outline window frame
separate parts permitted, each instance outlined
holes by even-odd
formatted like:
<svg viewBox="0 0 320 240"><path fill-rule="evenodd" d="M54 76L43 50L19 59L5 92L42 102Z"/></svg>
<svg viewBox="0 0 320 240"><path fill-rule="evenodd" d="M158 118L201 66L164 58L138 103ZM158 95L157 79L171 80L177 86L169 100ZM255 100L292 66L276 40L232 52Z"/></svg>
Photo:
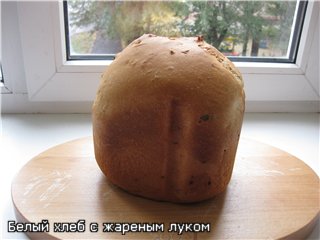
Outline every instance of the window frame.
<svg viewBox="0 0 320 240"><path fill-rule="evenodd" d="M300 37L302 32L302 28L307 7L309 1L303 1L297 0L296 9L295 14L293 18L293 29L289 40L289 44L286 57L260 57L240 56L238 57L228 56L229 59L234 62L250 62L287 63L295 63L298 51ZM66 0L63 3L64 25L65 36L66 52L66 56L68 61L79 60L79 61L88 60L114 60L116 54L76 54L72 55L70 51L70 45L71 43L69 33L69 22L68 1Z"/></svg>
<svg viewBox="0 0 320 240"><path fill-rule="evenodd" d="M36 102L93 102L102 72L111 64L113 60L99 60L67 61L64 32L63 9L63 1L28 2L20 1L17 4L17 10L26 85L29 100ZM308 62L310 55L317 56L311 49L319 18L319 3L310 0L307 8L296 60L296 63L271 63L249 62L234 62L242 73L245 82L246 98L247 103L271 102L308 101L314 104L312 109L316 109L316 105L319 100L319 90L317 86L317 79L308 77ZM15 68L10 65L8 70ZM259 103L254 109L259 109ZM263 103L260 108L263 112ZM316 76L313 72L311 76Z"/></svg>

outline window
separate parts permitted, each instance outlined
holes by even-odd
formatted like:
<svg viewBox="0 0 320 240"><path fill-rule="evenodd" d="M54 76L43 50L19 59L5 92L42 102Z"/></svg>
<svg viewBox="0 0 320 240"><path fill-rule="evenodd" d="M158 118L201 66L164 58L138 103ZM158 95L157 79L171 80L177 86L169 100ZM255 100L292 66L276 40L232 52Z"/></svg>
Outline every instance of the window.
<svg viewBox="0 0 320 240"><path fill-rule="evenodd" d="M37 102L37 106L50 102L69 102L71 107L76 101L78 108L83 102L88 112L95 96L102 72L112 63L112 59L106 59L104 55L108 54L112 56L113 52L94 53L102 59L91 59L92 52L81 52L73 48L70 55L80 57L81 60L72 59L68 56L65 29L64 13L66 3L62 1L2 1L2 18L2 26L6 33L2 35L2 62L5 73L5 83L14 94L5 94L3 100L15 105L20 101ZM239 59L235 64L243 75L246 94L246 111L319 111L319 53L319 11L320 3L316 1L309 1L303 5L298 1L295 6L295 12L292 19L295 23L290 30L289 49L294 45L295 33L294 29L301 29L299 41L295 43L297 47L294 62L287 61L290 57L288 51L284 50L285 56L287 62L249 62L245 59ZM266 60L267 56L259 56L269 44L268 39L260 38L258 56L248 56L248 60L260 58ZM80 28L81 31L91 29L92 25ZM301 13L305 12L304 17L298 16L299 8ZM236 2L240 3L243 1L226 1L226 3ZM119 4L128 1L115 1ZM252 44L248 43L248 50L251 54L249 49ZM97 1L103 4L109 1ZM91 57L83 60L82 56ZM284 54L276 57L282 59ZM84 4L89 2L76 1ZM295 28L299 24L303 27ZM304 10L298 6L304 6ZM228 40L227 36L224 41Z"/></svg>
<svg viewBox="0 0 320 240"><path fill-rule="evenodd" d="M64 6L67 53L68 60L95 59L113 59L114 55L135 39L145 33L168 36L188 36L203 35L205 40L235 61L283 62L294 63L296 58L297 49L307 2L302 1L198 1L82 1L69 0L64 2Z"/></svg>
<svg viewBox="0 0 320 240"><path fill-rule="evenodd" d="M2 83L3 85L4 81L2 71L2 67L0 63L0 83Z"/></svg>
<svg viewBox="0 0 320 240"><path fill-rule="evenodd" d="M9 89L9 87L5 85L3 72L2 69L2 65L0 61L0 94L9 94L13 92Z"/></svg>

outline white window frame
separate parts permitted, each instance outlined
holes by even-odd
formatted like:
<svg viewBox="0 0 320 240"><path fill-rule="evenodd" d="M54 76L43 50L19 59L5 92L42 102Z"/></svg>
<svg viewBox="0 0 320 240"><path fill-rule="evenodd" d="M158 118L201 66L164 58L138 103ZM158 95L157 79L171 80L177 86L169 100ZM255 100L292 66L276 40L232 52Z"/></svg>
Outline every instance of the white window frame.
<svg viewBox="0 0 320 240"><path fill-rule="evenodd" d="M63 15L63 1L28 2L22 1L17 3L17 10L26 85L29 101L40 102L92 102L95 96L101 74L112 61L93 60L67 61L65 43ZM283 63L268 63L234 62L241 71L245 82L246 98L246 103L256 103L251 110L263 108L263 104L259 105L258 103L273 102L307 102L315 112L319 110L319 53L312 49L319 49L319 2L309 1L307 9L296 62L295 64ZM15 68L9 66L10 70Z"/></svg>

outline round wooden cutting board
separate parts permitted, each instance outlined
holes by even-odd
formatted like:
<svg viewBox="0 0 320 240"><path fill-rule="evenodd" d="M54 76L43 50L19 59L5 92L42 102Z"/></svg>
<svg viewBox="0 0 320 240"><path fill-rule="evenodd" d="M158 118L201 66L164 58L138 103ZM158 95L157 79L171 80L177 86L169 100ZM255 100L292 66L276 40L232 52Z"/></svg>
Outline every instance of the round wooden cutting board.
<svg viewBox="0 0 320 240"><path fill-rule="evenodd" d="M49 232L37 233L27 233L31 238L46 239L50 238L67 239L287 239L301 239L307 236L314 226L319 215L319 177L302 161L287 153L273 147L251 140L241 139L239 145L232 179L226 191L214 199L194 204L176 204L154 201L131 195L109 183L98 167L94 158L92 138L88 137L61 144L46 151L35 157L23 167L12 183L12 196L17 218L14 226L18 228L19 223L31 223L35 226L43 220L48 220ZM84 232L57 232L68 229L60 226L68 226L69 230L75 231L76 223L83 223ZM115 230L128 230L129 223L132 231L124 234ZM143 230L156 230L153 232L147 232ZM140 226L140 233L136 230ZM20 225L21 229L26 226Z"/></svg>

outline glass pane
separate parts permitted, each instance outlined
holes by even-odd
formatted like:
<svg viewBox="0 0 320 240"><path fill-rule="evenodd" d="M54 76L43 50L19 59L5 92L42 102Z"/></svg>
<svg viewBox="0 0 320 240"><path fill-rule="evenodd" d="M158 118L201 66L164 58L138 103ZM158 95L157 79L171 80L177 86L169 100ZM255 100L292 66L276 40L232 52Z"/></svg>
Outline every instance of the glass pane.
<svg viewBox="0 0 320 240"><path fill-rule="evenodd" d="M227 56L240 57L279 58L288 58L293 35L295 15L297 11L297 1L82 1L70 0L67 5L68 19L69 44L70 56L83 55L115 54L120 51L135 39L145 33L167 36L190 36L203 35L205 40L217 48Z"/></svg>

